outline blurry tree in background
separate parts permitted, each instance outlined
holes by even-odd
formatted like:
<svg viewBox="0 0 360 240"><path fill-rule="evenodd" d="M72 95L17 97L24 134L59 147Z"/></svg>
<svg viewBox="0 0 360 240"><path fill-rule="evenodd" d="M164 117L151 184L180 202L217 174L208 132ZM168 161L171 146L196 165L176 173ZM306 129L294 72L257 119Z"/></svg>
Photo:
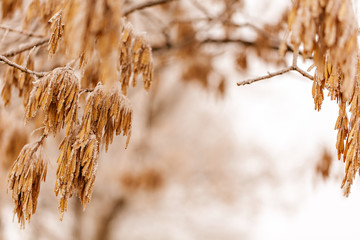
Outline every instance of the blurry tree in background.
<svg viewBox="0 0 360 240"><path fill-rule="evenodd" d="M261 192L269 188L275 191L279 180L266 153L248 146L239 146L232 132L231 117L224 114L222 102L228 98L228 90L237 86L230 79L229 67L244 75L250 69L254 58L281 70L257 78L238 82L238 86L249 84L294 71L313 81L313 94L316 110L320 110L325 88L329 91L329 96L339 104L339 117L336 123L338 157L346 160L346 175L343 181L346 196L359 167L359 144L360 110L358 74L357 20L351 0L324 0L287 2L279 6L276 17L265 23L252 18L245 0L158 0L144 1L76 0L2 0L1 5L0 46L1 92L2 102L0 107L1 197L0 239L12 234L8 217L9 207L14 206L14 212L22 228L29 219L25 230L18 235L28 239L142 239L146 236L151 239L244 239L261 201ZM242 205L242 220L249 225L235 231L229 225L211 228L197 223L197 216L208 219L213 205L231 213L233 205ZM331 155L324 151L323 162L318 164L315 170L327 178L331 164ZM303 69L297 58L303 58L310 69ZM63 221L59 222L57 208ZM267 70L256 70L260 75ZM113 134L126 137L113 138ZM10 194L14 200L10 206ZM188 218L180 213L187 212Z"/></svg>

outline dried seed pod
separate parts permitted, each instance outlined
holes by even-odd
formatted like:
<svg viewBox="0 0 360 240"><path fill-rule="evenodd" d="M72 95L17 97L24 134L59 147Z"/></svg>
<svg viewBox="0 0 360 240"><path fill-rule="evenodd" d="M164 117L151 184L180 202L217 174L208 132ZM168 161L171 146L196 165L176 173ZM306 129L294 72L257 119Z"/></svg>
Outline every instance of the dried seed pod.
<svg viewBox="0 0 360 240"><path fill-rule="evenodd" d="M18 221L23 229L25 226L25 220L28 220L30 223L31 215L35 213L37 205L37 199L39 195L40 189L40 182L41 180L45 181L46 177L47 165L43 160L38 150L41 143L39 142L29 145L30 144L25 145L10 170L8 177L8 184L9 188L12 192L12 197L15 205L14 212L18 217Z"/></svg>
<svg viewBox="0 0 360 240"><path fill-rule="evenodd" d="M50 55L56 54L55 53L58 47L58 44L63 35L64 25L62 22L62 12L60 9L49 21L50 24L51 22L51 32L52 32L51 36L49 40L48 49Z"/></svg>
<svg viewBox="0 0 360 240"><path fill-rule="evenodd" d="M33 84L32 85L33 77L30 75L22 72L15 68L9 67L6 73L5 78L5 83L2 90L1 95L4 101L4 104L7 105L10 103L12 87L18 88L19 93L19 97L24 97L23 102L25 106L28 101L29 97ZM29 69L34 69L34 64L33 60L30 56L30 53L24 60L24 54L18 54L15 59L15 63L22 65Z"/></svg>
<svg viewBox="0 0 360 240"><path fill-rule="evenodd" d="M66 134L67 136L77 120L77 116L79 92L79 80L71 69L67 68L57 68L52 71L42 78L37 81L30 95L29 101L25 113L26 121L35 116L39 108L41 108L45 115L44 124L46 133L51 132L55 134L66 125Z"/></svg>
<svg viewBox="0 0 360 240"><path fill-rule="evenodd" d="M294 4L288 19L289 29L291 42L297 49L302 43L304 57L312 56L314 60L314 65L316 68L313 86L313 96L316 110L320 110L323 99L323 89L326 87L332 100L336 100L339 106L339 115L334 129L338 130L336 145L339 159L342 157L346 164L345 171L345 175L342 186L345 190L345 195L348 195L356 172L360 170L359 161L360 163L360 149L358 133L360 129L360 102L359 104L360 84L359 73L360 73L357 38L358 32L357 20L355 16L351 0L330 0L326 1L318 0L311 1L303 0L297 0ZM350 104L351 121L348 121L346 109Z"/></svg>
<svg viewBox="0 0 360 240"><path fill-rule="evenodd" d="M145 40L143 36L139 35L135 35L133 30L131 24L128 23L122 31L119 49L120 55L119 59L120 77L120 81L122 89L123 94L127 95L127 90L132 80L132 86L135 87L137 82L138 75L142 74L142 78L144 83L144 87L147 91L149 89L153 78L153 62L152 57L151 48Z"/></svg>
<svg viewBox="0 0 360 240"><path fill-rule="evenodd" d="M67 203L69 198L71 198L74 192L78 195L82 203L84 210L87 203L90 201L93 187L95 180L99 154L99 145L95 135L91 134L84 142L76 138L74 133L70 136L65 137L60 146L61 153L57 161L58 165L57 172L57 177L55 187L56 196L60 196L59 208L60 212L60 218L62 221L64 212L67 211Z"/></svg>
<svg viewBox="0 0 360 240"><path fill-rule="evenodd" d="M304 57L314 56L314 63L317 68L317 74L319 78L323 79L327 76L330 76L328 83L331 89L336 92L336 96L332 92L332 97L338 98L338 94L341 93L344 100L348 100L353 91L355 81L357 57L358 50L357 37L358 31L357 20L355 16L352 4L350 0L330 0L325 2L318 0L313 1L301 0L296 0L289 15L288 20L291 43L297 48L302 44L304 48L303 53ZM328 75L329 65L332 69Z"/></svg>
<svg viewBox="0 0 360 240"><path fill-rule="evenodd" d="M99 152L99 145L95 135L91 134L85 143L75 142L73 149L72 155L76 156L78 158L78 162L75 173L74 183L77 190L77 194L80 199L84 209L85 209L87 203L90 202L94 183L95 181L98 162Z"/></svg>
<svg viewBox="0 0 360 240"><path fill-rule="evenodd" d="M120 95L118 91L113 91L110 95L106 100L106 106L110 105L107 112L107 120L105 125L104 132L102 139L102 143L105 145L105 149L107 152L109 144L111 144L113 140L113 134L119 135L122 134L127 137L126 147L127 147L131 136L132 118L132 110L129 101L124 95Z"/></svg>
<svg viewBox="0 0 360 240"><path fill-rule="evenodd" d="M103 143L107 149L113 138L113 134L127 136L127 145L131 136L132 110L130 104L126 97L117 91L110 93L105 92L102 85L100 83L90 95L87 101L81 123L79 132L77 136L81 143L85 141L91 133L95 134L99 143Z"/></svg>
<svg viewBox="0 0 360 240"><path fill-rule="evenodd" d="M57 160L58 168L57 166L55 190L56 196L60 195L60 201L59 205L60 215L60 219L62 220L64 211L67 211L67 200L72 196L75 187L74 182L75 172L77 163L76 158L72 157L72 146L75 141L73 135L68 135L70 136L65 137L61 144L59 148L61 152Z"/></svg>

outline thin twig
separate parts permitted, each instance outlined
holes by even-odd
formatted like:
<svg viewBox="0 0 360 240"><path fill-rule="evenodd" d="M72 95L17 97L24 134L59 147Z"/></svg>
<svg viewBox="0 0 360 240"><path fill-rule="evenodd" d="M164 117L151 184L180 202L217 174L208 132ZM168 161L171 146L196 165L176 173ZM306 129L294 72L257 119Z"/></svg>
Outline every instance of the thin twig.
<svg viewBox="0 0 360 240"><path fill-rule="evenodd" d="M1 55L5 57L11 57L21 53L28 50L33 49L31 48L36 47L44 45L48 43L49 39L50 38L43 38L43 39L25 44L20 47L16 49L11 50L7 52L0 54Z"/></svg>
<svg viewBox="0 0 360 240"><path fill-rule="evenodd" d="M30 32L28 32L21 30L13 29L13 28L2 25L0 25L0 29L12 32L14 32L24 35L31 37L42 38L45 36L35 34Z"/></svg>
<svg viewBox="0 0 360 240"><path fill-rule="evenodd" d="M251 84L255 82L256 82L267 79L277 76L281 75L288 72L292 70L292 66L291 66L287 68L276 72L270 73L269 71L268 75L263 76L247 80L242 82L238 82L237 85L240 86Z"/></svg>
<svg viewBox="0 0 360 240"><path fill-rule="evenodd" d="M40 78L46 75L46 73L44 72L38 72L30 70L25 67L23 67L9 60L9 59L2 55L0 55L0 62L8 65L12 67L16 68L25 73L27 73Z"/></svg>
<svg viewBox="0 0 360 240"><path fill-rule="evenodd" d="M237 39L227 38L218 39L212 38L206 38L208 39L203 39L199 41L198 40L198 44L238 44L242 45L246 47L256 47L259 43L255 41L249 41L244 39L238 38ZM153 45L152 47L152 51L155 52L159 52L163 50L176 49L178 49L182 47L187 45L189 42L185 43L182 43L178 44L168 43L160 45ZM267 47L270 49L277 51L279 50L279 46L274 44ZM285 52L293 52L293 50L289 45Z"/></svg>
<svg viewBox="0 0 360 240"><path fill-rule="evenodd" d="M237 83L238 86L241 86L251 84L255 82L256 82L267 79L284 74L291 71L295 71L298 72L305 77L306 77L311 80L314 80L313 76L312 76L297 66L291 66L289 67L284 69L276 72L270 73L267 75L255 78L240 82Z"/></svg>
<svg viewBox="0 0 360 240"><path fill-rule="evenodd" d="M293 66L292 68L294 69L291 69L300 73L300 74L309 79L313 81L314 79L314 77L313 76L309 74L305 71L301 69L297 66Z"/></svg>
<svg viewBox="0 0 360 240"><path fill-rule="evenodd" d="M177 1L175 0L154 0L152 1L151 1L143 3L133 6L128 9L124 11L123 15L126 16L127 16L133 13L133 12L141 10L147 8L163 4L173 1Z"/></svg>

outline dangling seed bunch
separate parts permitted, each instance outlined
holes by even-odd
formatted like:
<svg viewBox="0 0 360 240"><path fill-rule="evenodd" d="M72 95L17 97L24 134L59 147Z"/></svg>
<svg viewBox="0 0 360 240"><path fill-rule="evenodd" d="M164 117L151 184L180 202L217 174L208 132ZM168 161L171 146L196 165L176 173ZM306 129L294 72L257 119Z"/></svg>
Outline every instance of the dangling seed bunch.
<svg viewBox="0 0 360 240"><path fill-rule="evenodd" d="M78 196L84 208L90 200L95 180L101 147L107 151L115 135L127 136L126 148L131 135L132 121L132 108L126 96L130 84L135 87L138 77L143 79L145 89L149 90L153 77L153 63L151 49L144 36L136 34L131 25L123 19L121 1L97 0L71 0L67 1L59 0L43 1L33 0L29 3L23 22L25 28L34 25L42 25L49 38L47 51L50 57L63 50L66 67L59 67L42 74L32 70L35 65L29 53L26 58L21 53L14 58L21 71L9 67L2 95L5 105L11 101L11 87L18 88L20 96L24 98L25 112L25 121L28 122L41 111L44 115L43 126L43 136L38 142L25 146L11 169L9 176L9 185L15 204L15 211L22 227L35 211L40 187L40 179L45 180L46 165L38 152L48 134L59 134L65 127L65 134L59 148L60 152L57 162L55 193L59 198L60 219L67 210L68 199L74 194ZM115 81L119 81L121 89L114 89ZM86 94L85 102L79 99L81 94ZM2 4L7 10L10 5ZM78 116L83 111L82 116Z"/></svg>
<svg viewBox="0 0 360 240"><path fill-rule="evenodd" d="M24 146L20 153L18 157L11 168L9 173L8 180L9 189L12 190L12 197L15 205L14 212L17 216L21 227L24 228L25 226L25 220L28 220L30 223L31 215L35 213L37 206L37 199L39 195L40 189L40 182L41 180L45 181L46 177L47 165L43 160L38 150L41 143L41 141L35 143L31 145L28 144Z"/></svg>
<svg viewBox="0 0 360 240"><path fill-rule="evenodd" d="M30 95L30 99L25 112L26 121L35 116L39 108L41 108L45 114L44 124L45 126L45 133L51 132L55 134L65 125L67 126L66 133L67 136L77 120L77 116L79 92L79 81L72 69L62 68L57 68L45 76L34 83L34 87Z"/></svg>
<svg viewBox="0 0 360 240"><path fill-rule="evenodd" d="M360 149L358 133L360 129L360 110L359 95L360 91L359 74L358 46L357 41L358 27L351 0L316 0L312 1L302 0L296 0L288 18L288 23L291 43L297 51L302 44L304 58L313 57L316 69L314 77L312 92L315 104L315 109L320 110L324 96L323 92L324 88L328 89L330 98L337 101L339 108L339 115L335 127L338 132L336 145L339 159L343 156L344 163L346 161L345 176L342 185L345 191L345 195L348 196L350 192L350 188L356 173L360 170ZM348 121L347 106L350 106L351 119Z"/></svg>
<svg viewBox="0 0 360 240"><path fill-rule="evenodd" d="M81 123L77 128L73 130L69 136L66 136L60 146L61 153L58 159L57 180L56 179L55 194L60 196L60 201L59 208L62 220L63 213L67 210L67 200L76 192L82 203L83 207L90 201L95 178L100 148L100 144L104 144L107 152L108 146L112 141L114 132L117 135L123 133L124 136L128 136L127 145L131 134L132 110L127 99L117 91L114 91L109 93L104 90L102 85L100 83L88 97Z"/></svg>

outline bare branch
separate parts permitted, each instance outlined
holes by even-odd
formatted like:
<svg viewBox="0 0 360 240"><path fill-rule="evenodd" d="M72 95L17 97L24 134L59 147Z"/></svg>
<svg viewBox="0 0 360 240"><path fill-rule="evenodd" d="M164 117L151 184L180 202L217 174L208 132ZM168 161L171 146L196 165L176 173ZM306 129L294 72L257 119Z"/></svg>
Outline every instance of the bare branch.
<svg viewBox="0 0 360 240"><path fill-rule="evenodd" d="M270 73L268 73L268 75L263 76L247 80L242 82L238 82L237 85L240 86L251 84L255 82L256 82L267 79L277 76L281 75L290 71L294 69L291 68L293 67L291 66L287 68L276 72Z"/></svg>
<svg viewBox="0 0 360 240"><path fill-rule="evenodd" d="M38 72L30 70L25 67L23 67L9 60L9 59L2 55L0 55L0 62L8 65L12 67L16 68L25 73L27 73L37 77L42 77L46 75L46 73L44 72Z"/></svg>
<svg viewBox="0 0 360 240"><path fill-rule="evenodd" d="M300 74L309 79L313 81L314 79L314 77L313 76L309 74L305 71L301 69L297 66L293 66L292 68L294 69L291 69L300 73Z"/></svg>
<svg viewBox="0 0 360 240"><path fill-rule="evenodd" d="M177 1L175 0L154 0L152 1L151 1L140 4L133 6L128 9L124 11L123 15L126 16L127 16L133 13L133 12L141 10L147 8L163 4L173 1Z"/></svg>
<svg viewBox="0 0 360 240"><path fill-rule="evenodd" d="M201 40L197 43L202 44L238 44L242 45L246 47L257 47L258 43L255 41L250 41L243 39L239 38L235 39L229 38L218 39L212 38L208 38L206 39ZM160 45L153 45L152 48L153 52L155 52L172 49L178 49L182 47L187 44L188 44L188 42L186 43L175 44L171 43L167 43ZM267 47L270 49L277 51L279 50L279 46L274 44ZM293 50L289 45L285 52L293 52ZM302 55L301 51L299 55Z"/></svg>
<svg viewBox="0 0 360 240"><path fill-rule="evenodd" d="M1 55L5 57L11 57L21 53L28 50L33 49L31 48L36 47L44 45L48 43L49 39L50 38L44 38L36 41L25 44L18 48L13 50L11 50L7 52L0 54Z"/></svg>
<svg viewBox="0 0 360 240"><path fill-rule="evenodd" d="M43 38L44 36L31 33L32 32L28 32L21 30L13 29L13 28L2 25L0 25L0 29L5 30L11 32L15 32L26 36L39 38Z"/></svg>
<svg viewBox="0 0 360 240"><path fill-rule="evenodd" d="M263 80L273 78L273 77L281 75L291 71L295 71L298 72L305 77L306 77L311 80L314 80L313 76L312 76L301 69L297 66L291 66L289 67L284 69L276 72L270 73L267 74L267 75L255 78L240 82L237 83L238 86L241 86L250 84Z"/></svg>

